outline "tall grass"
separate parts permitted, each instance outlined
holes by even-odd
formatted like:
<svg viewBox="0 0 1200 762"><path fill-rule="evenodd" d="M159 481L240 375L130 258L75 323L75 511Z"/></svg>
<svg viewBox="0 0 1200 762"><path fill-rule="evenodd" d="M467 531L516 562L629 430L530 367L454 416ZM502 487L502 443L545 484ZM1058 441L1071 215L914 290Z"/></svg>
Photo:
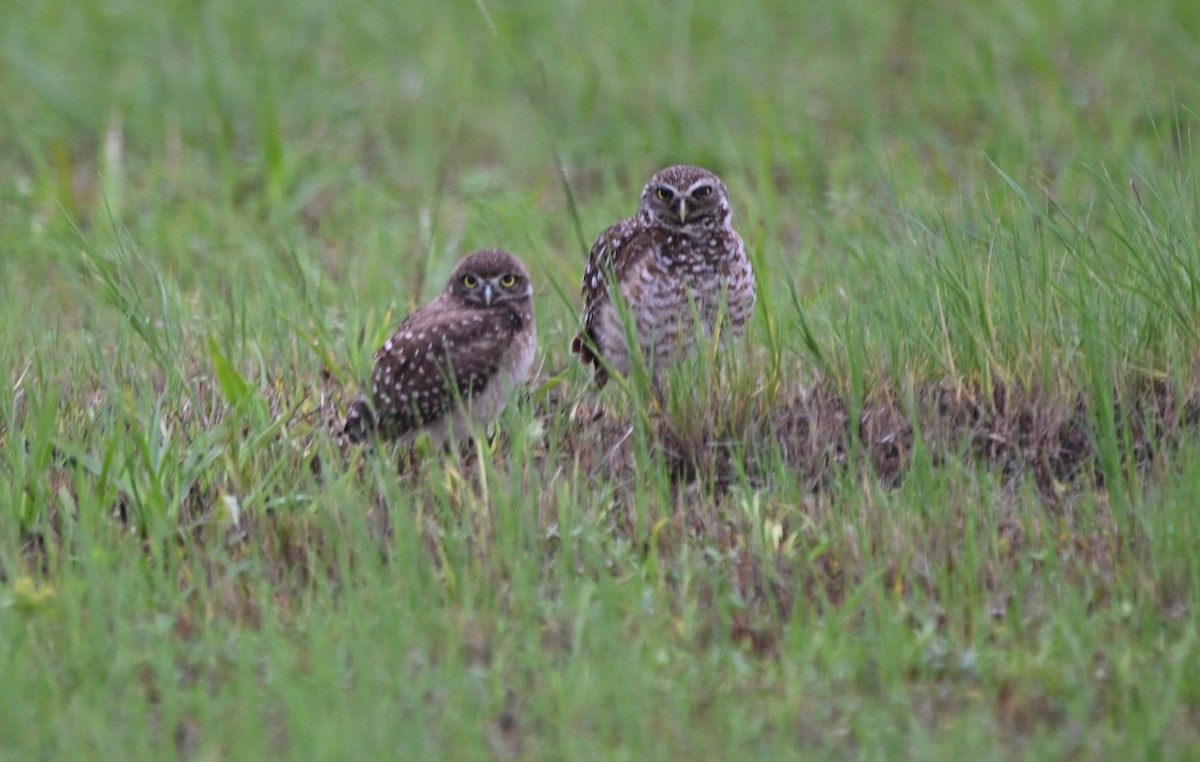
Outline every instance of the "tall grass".
<svg viewBox="0 0 1200 762"><path fill-rule="evenodd" d="M376 757L533 759L794 757L1191 758L1198 745L1196 430L1200 189L1193 140L1200 17L1190 3L952 2L557 4L115 2L66 6L43 0L0 7L0 365L0 758L248 758ZM656 389L643 374L597 389L566 348L576 328L584 249L607 224L634 211L639 188L656 168L681 160L706 165L725 179L759 279L759 306L745 343L720 353L699 353ZM496 245L521 256L535 277L540 352L534 377L486 438L400 463L387 448L340 449L329 430L368 372L371 354L405 313L434 295L459 256Z"/></svg>

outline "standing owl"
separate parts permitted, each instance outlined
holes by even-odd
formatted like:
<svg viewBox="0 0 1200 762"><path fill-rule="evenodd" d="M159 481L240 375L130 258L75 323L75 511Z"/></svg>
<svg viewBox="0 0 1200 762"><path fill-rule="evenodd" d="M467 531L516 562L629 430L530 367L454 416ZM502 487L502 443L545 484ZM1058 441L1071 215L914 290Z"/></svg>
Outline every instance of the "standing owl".
<svg viewBox="0 0 1200 762"><path fill-rule="evenodd" d="M479 250L457 263L441 295L406 318L388 341L376 352L371 380L371 403L362 396L352 404L342 432L351 442L361 442L372 428L404 445L410 445L420 432L427 431L434 446L442 446L451 436L458 442L468 438L473 427L484 427L500 414L514 388L526 380L537 347L532 289L527 270L518 258L499 250Z"/></svg>
<svg viewBox="0 0 1200 762"><path fill-rule="evenodd" d="M614 284L628 308L638 347L657 381L668 366L695 344L697 324L706 337L712 335L724 303L730 335L739 337L751 315L756 300L754 275L741 238L731 225L732 214L725 185L714 173L695 166L673 166L656 173L644 188L637 215L613 225L601 233L590 251L582 282L584 305L581 328L571 347L583 362L595 364L597 385L604 386L608 375L599 358L624 375L633 367L624 325L609 289Z"/></svg>

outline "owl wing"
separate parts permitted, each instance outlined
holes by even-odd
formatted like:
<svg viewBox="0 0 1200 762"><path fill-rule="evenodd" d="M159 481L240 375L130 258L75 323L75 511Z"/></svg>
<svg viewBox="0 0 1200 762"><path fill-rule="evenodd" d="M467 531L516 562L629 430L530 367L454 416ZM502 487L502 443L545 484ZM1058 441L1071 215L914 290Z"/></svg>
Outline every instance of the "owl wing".
<svg viewBox="0 0 1200 762"><path fill-rule="evenodd" d="M595 332L596 322L604 305L611 302L609 282L624 284L638 279L637 273L643 268L661 246L662 231L657 228L644 226L631 217L608 228L598 237L589 254L583 277L582 288L584 307L579 334L573 340L571 348L586 363L593 363L597 369L597 383L603 386L606 377L596 352L603 353L603 348Z"/></svg>
<svg viewBox="0 0 1200 762"><path fill-rule="evenodd" d="M374 416L363 410L365 400L351 408L345 430L354 442L353 420L365 421L356 430L368 430L376 425L388 436L401 436L421 426L437 422L458 404L483 389L499 370L505 353L521 327L521 318L508 309L480 310L447 310L435 304L419 310L405 319L392 337L376 352L371 382L374 402Z"/></svg>

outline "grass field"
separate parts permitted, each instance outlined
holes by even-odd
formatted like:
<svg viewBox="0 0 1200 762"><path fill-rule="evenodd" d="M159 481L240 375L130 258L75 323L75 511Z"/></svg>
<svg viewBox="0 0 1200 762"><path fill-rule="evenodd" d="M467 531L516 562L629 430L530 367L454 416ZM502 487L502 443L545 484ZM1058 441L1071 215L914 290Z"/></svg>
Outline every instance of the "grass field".
<svg viewBox="0 0 1200 762"><path fill-rule="evenodd" d="M1193 141L1200 95L1200 5L1192 0L936 0L581 2L30 0L0 4L0 481L0 759L1068 759L1197 759L1200 749L1200 156ZM724 177L759 277L759 308L745 346L672 375L659 408L638 384L595 391L567 348L576 324L585 249L605 225L631 212L650 173L678 161L705 165ZM494 245L521 255L535 278L540 347L529 389L505 411L494 439L460 455L425 454L398 476L395 457L379 449L340 450L328 429L367 376L371 354L405 313L436 294L459 256Z"/></svg>

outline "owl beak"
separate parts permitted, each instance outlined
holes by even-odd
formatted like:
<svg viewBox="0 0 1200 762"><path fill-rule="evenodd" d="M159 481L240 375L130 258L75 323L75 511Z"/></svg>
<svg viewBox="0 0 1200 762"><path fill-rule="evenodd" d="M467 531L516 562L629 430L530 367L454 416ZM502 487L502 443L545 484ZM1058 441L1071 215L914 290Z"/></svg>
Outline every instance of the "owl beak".
<svg viewBox="0 0 1200 762"><path fill-rule="evenodd" d="M491 284L486 282L483 286L483 300L486 305L490 306L493 300L494 292Z"/></svg>
<svg viewBox="0 0 1200 762"><path fill-rule="evenodd" d="M679 215L681 223L685 222L687 217L688 212L687 203L685 198L680 198L679 203Z"/></svg>

